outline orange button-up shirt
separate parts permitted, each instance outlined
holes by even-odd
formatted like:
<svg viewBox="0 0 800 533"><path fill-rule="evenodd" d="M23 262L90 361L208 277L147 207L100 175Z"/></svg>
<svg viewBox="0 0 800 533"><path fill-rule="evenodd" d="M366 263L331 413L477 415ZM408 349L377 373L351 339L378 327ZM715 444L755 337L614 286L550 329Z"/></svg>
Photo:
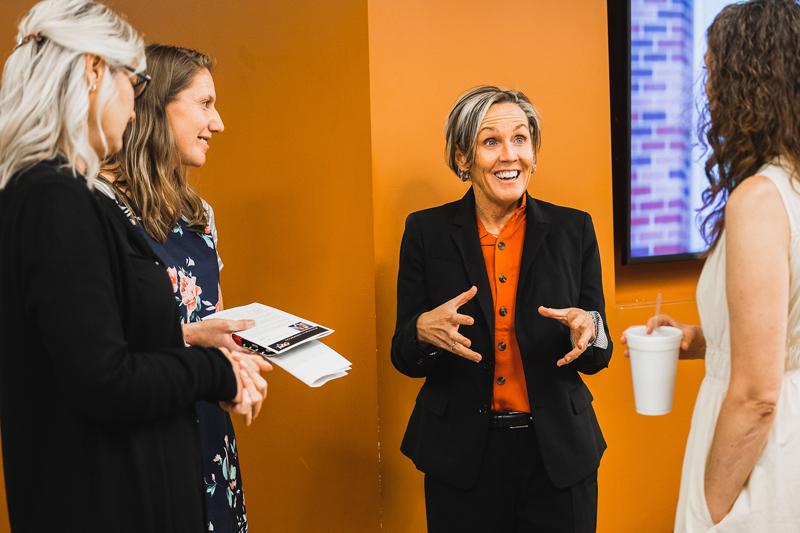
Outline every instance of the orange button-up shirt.
<svg viewBox="0 0 800 533"><path fill-rule="evenodd" d="M478 228L480 241L493 299L495 318L494 344L495 364L492 406L492 411L509 411L530 412L530 407L521 354L515 331L515 305L526 227L526 199L524 195L521 204L503 228L497 238L489 233L478 218Z"/></svg>

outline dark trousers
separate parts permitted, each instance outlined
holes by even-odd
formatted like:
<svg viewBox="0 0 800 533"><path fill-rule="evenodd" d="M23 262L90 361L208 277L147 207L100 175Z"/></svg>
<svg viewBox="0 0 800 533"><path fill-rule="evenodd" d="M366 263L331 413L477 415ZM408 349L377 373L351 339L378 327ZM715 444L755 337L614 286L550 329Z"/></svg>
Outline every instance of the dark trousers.
<svg viewBox="0 0 800 533"><path fill-rule="evenodd" d="M517 429L492 429L488 439L487 448L476 486L466 490L457 488L425 475L425 491L428 533L594 533L596 529L597 501L597 478L596 473L572 486L558 489L550 481L545 471L534 429L530 427Z"/></svg>

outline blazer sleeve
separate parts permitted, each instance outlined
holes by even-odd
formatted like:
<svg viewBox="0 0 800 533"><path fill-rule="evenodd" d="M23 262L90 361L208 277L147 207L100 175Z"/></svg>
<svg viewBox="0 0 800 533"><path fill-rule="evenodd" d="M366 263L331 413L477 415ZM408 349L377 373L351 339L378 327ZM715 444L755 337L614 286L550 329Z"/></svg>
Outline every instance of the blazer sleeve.
<svg viewBox="0 0 800 533"><path fill-rule="evenodd" d="M608 344L606 348L591 346L575 361L578 371L587 374L594 374L607 367L611 358L613 347L608 329L605 308L600 257L598 245L592 220L590 214L584 214L581 252L581 282L579 302L579 308L589 311L596 311L600 314Z"/></svg>
<svg viewBox="0 0 800 533"><path fill-rule="evenodd" d="M427 282L425 278L423 238L414 213L406 218L405 229L401 244L397 288L397 307L396 326L391 349L391 360L397 370L410 377L425 377L434 371L437 366L440 355L434 346L418 342L416 325L419 315L429 310L430 306L427 295Z"/></svg>
<svg viewBox="0 0 800 533"><path fill-rule="evenodd" d="M22 228L30 228L29 245L31 260L27 277L26 315L34 321L33 329L41 335L47 357L51 358L57 391L52 391L54 401L70 403L75 410L90 419L103 422L146 421L177 414L197 400L229 400L236 394L236 382L230 363L219 350L202 348L175 348L149 352L133 352L127 344L122 326L121 309L114 289L111 256L96 205L81 183L49 183L41 187L28 199ZM36 383L30 383L32 393L39 394Z"/></svg>

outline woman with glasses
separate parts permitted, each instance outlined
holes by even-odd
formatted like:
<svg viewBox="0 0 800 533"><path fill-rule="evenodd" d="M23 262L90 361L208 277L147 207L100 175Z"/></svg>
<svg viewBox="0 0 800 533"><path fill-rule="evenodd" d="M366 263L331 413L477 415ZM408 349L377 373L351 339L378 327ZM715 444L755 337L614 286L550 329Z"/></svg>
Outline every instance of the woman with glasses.
<svg viewBox="0 0 800 533"><path fill-rule="evenodd" d="M153 250L162 260L162 266L169 274L182 322L185 342L194 346L224 346L236 351L231 333L254 326L246 321L201 320L222 308L222 297L219 285L220 271L223 265L216 251L217 237L213 210L190 186L187 179L187 168L204 166L212 137L225 129L216 105L216 92L211 72L213 60L199 51L173 46L151 45L146 48L147 67L153 77L153 82L146 93L135 104L136 120L126 131L121 152L111 158L101 174L112 185L120 204L142 231L143 236ZM206 499L206 529L218 533L240 533L248 530L236 439L230 417L216 402L200 401L196 405L202 462L202 486ZM253 417L257 414L261 401L256 403Z"/></svg>
<svg viewBox="0 0 800 533"><path fill-rule="evenodd" d="M171 287L159 258L112 200L93 191L100 162L120 149L125 128L134 117L134 96L146 86L144 46L137 32L105 6L84 0L45 0L35 5L19 23L18 44L5 64L0 92L0 393L3 459L10 523L15 533L65 531L195 532L205 530L194 407L196 400L231 402L235 411L249 415L258 399L259 361L223 348L185 347Z"/></svg>

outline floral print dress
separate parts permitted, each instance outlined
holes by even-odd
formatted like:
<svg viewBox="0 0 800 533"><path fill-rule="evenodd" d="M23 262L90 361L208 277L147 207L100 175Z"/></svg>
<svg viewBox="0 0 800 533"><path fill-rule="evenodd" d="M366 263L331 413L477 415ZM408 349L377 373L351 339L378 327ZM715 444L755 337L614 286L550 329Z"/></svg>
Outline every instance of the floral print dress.
<svg viewBox="0 0 800 533"><path fill-rule="evenodd" d="M138 217L132 213L118 200L118 205L140 230L155 253L166 266L178 305L181 323L197 322L216 311L219 303L219 274L223 264L216 250L217 237L213 211L209 205L205 204L210 224L202 234L191 229L182 218L172 230L163 244L157 242L144 230ZM205 497L206 518L205 522L207 531L218 533L247 533L248 527L236 439L230 416L215 403L200 401L195 404L202 462L203 490ZM111 187L99 182L97 188L116 199Z"/></svg>
<svg viewBox="0 0 800 533"><path fill-rule="evenodd" d="M235 434L229 415L215 403L202 401L195 403L203 464L204 491L206 498L206 530L218 533L245 533L248 529ZM146 234L146 239L156 254L160 256L167 269L179 308L180 318L183 323L197 322L217 311L219 300L219 274L223 265L216 249L217 236L213 212L209 205L205 203L210 224L202 234L189 228L182 218L169 234L165 243L160 244Z"/></svg>

